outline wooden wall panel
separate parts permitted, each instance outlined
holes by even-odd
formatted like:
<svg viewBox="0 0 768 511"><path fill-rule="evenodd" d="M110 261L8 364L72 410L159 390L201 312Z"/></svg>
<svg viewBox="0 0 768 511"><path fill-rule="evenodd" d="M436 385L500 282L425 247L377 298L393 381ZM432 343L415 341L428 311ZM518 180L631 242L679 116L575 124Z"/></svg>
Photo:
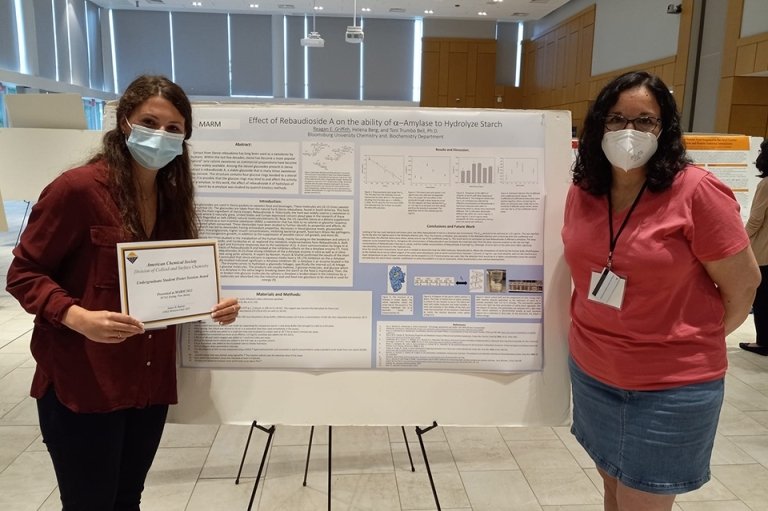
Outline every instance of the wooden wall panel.
<svg viewBox="0 0 768 511"><path fill-rule="evenodd" d="M756 43L757 47L755 61L755 71L768 71L768 39Z"/></svg>
<svg viewBox="0 0 768 511"><path fill-rule="evenodd" d="M734 104L731 108L731 116L729 126L730 133L739 134L744 134L754 136L763 136L766 132L766 126L768 126L768 106L750 105L740 105Z"/></svg>
<svg viewBox="0 0 768 511"><path fill-rule="evenodd" d="M594 28L595 6L590 7L570 18L533 41L523 41L522 107L526 108L571 110L574 124L581 124L589 102L591 89L590 76Z"/></svg>
<svg viewBox="0 0 768 511"><path fill-rule="evenodd" d="M756 52L757 48L755 44L748 45L737 47L737 53L735 69L734 71L736 76L749 74L754 71Z"/></svg>
<svg viewBox="0 0 768 511"><path fill-rule="evenodd" d="M607 83L623 72L638 69L643 69L658 75L674 90L679 107L682 108L683 96L692 28L693 0L683 0L681 21L677 55L651 62L616 70L609 73L591 76L596 6L591 6L559 24L534 40L524 42L523 63L523 104L525 108L560 109L571 111L574 124L580 129L590 103Z"/></svg>
<svg viewBox="0 0 768 511"><path fill-rule="evenodd" d="M579 20L581 27L579 45L579 59L577 79L577 97L574 101L578 101L588 96L590 89L590 85L592 58L594 39L594 10L592 13L586 12Z"/></svg>
<svg viewBox="0 0 768 511"><path fill-rule="evenodd" d="M768 105L768 77L735 77L733 85L733 104L750 105Z"/></svg>
<svg viewBox="0 0 768 511"><path fill-rule="evenodd" d="M501 106L506 109L520 109L524 108L523 91L521 87L505 86L503 88L503 102Z"/></svg>
<svg viewBox="0 0 768 511"><path fill-rule="evenodd" d="M451 43L448 59L447 106L466 106L467 86L468 54L466 44L461 45ZM465 103L459 104L462 100Z"/></svg>
<svg viewBox="0 0 768 511"><path fill-rule="evenodd" d="M742 69L738 68L739 63L737 63L737 73L751 74L768 71L768 32L741 39L737 43L738 48L737 51L738 56L736 61L741 60Z"/></svg>
<svg viewBox="0 0 768 511"><path fill-rule="evenodd" d="M578 67L579 51L579 27L578 23L573 22L568 24L568 30L565 61L565 94L562 102L568 103L575 101L577 97L577 89L575 86L578 82L578 75L577 71ZM572 87L567 85L572 83Z"/></svg>
<svg viewBox="0 0 768 511"><path fill-rule="evenodd" d="M441 45L439 53L440 54L439 65L439 94L443 102L440 106L445 106L447 103L448 88L450 56L450 49L448 45Z"/></svg>
<svg viewBox="0 0 768 511"><path fill-rule="evenodd" d="M715 126L715 132L722 133L728 133L729 119L735 77L731 76L727 77L721 78L718 91Z"/></svg>
<svg viewBox="0 0 768 511"><path fill-rule="evenodd" d="M768 132L768 117L765 113L768 100L768 78L753 75L768 72L768 32L740 38L741 22L743 14L743 0L728 0L721 80L719 85L715 127L716 131L725 133L742 134L765 137Z"/></svg>
<svg viewBox="0 0 768 511"><path fill-rule="evenodd" d="M475 98L477 94L478 53L478 46L474 43L470 43L467 54L466 85L467 106L470 107L475 107ZM495 67L493 80L495 81Z"/></svg>
<svg viewBox="0 0 768 511"><path fill-rule="evenodd" d="M438 105L439 91L439 84L440 54L438 45L430 45L434 47L423 46L422 61L421 98L421 102L431 105Z"/></svg>
<svg viewBox="0 0 768 511"><path fill-rule="evenodd" d="M475 106L483 108L492 108L497 107L495 99L496 96L495 91L496 86L495 81L496 57L495 52L492 53L479 49L477 55L477 68L475 86Z"/></svg>
<svg viewBox="0 0 768 511"><path fill-rule="evenodd" d="M497 104L496 99L496 40L449 38L423 38L422 55L422 81L421 106L476 107L486 107L490 108L503 105L504 87L500 88L499 96L503 101Z"/></svg>

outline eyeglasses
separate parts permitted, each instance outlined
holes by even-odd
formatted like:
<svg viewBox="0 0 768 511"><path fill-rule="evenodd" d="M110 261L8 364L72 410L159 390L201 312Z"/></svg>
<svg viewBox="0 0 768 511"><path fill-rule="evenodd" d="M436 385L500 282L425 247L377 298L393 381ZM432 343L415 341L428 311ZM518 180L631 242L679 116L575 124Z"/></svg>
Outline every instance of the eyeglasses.
<svg viewBox="0 0 768 511"><path fill-rule="evenodd" d="M631 122L636 130L644 132L651 132L661 123L661 119L649 116L643 116L632 119L629 119L619 114L610 114L604 118L604 125L607 130L614 131L625 129L628 125Z"/></svg>

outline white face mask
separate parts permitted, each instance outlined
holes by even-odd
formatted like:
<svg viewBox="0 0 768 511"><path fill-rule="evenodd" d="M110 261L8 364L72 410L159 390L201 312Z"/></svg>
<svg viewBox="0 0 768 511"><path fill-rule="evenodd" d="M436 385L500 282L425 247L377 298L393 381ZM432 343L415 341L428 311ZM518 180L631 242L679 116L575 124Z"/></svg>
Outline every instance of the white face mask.
<svg viewBox="0 0 768 511"><path fill-rule="evenodd" d="M644 166L657 150L657 138L653 133L647 132L643 132L632 129L625 129L616 131L608 131L604 134L601 145L605 155L612 165L625 171Z"/></svg>
<svg viewBox="0 0 768 511"><path fill-rule="evenodd" d="M132 130L126 140L126 144L133 158L142 166L151 170L159 170L183 152L183 142L185 137L184 133L170 133L163 130L155 130L139 125L128 123Z"/></svg>

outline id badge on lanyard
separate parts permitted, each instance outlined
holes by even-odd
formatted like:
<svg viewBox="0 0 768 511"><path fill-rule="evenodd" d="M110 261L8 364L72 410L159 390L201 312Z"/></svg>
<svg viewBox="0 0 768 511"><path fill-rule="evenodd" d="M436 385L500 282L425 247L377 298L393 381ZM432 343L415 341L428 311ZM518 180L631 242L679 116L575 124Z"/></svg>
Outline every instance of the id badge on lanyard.
<svg viewBox="0 0 768 511"><path fill-rule="evenodd" d="M592 271L588 297L589 300L609 306L621 310L625 291L626 279L614 273L607 267L602 272Z"/></svg>

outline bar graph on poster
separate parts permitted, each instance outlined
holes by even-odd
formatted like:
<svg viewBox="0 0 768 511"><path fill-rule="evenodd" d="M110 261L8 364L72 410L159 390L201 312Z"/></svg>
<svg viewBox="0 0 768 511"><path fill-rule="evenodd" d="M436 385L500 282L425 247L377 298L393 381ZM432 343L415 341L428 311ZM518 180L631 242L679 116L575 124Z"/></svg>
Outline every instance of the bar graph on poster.
<svg viewBox="0 0 768 511"><path fill-rule="evenodd" d="M239 320L227 330L203 322L183 328L180 360L184 367L243 369L428 369L495 372L540 371L542 367L545 121L542 112L426 110L387 108L347 108L196 105L194 135L190 143L202 237L219 240L223 295L238 297L243 307Z"/></svg>

